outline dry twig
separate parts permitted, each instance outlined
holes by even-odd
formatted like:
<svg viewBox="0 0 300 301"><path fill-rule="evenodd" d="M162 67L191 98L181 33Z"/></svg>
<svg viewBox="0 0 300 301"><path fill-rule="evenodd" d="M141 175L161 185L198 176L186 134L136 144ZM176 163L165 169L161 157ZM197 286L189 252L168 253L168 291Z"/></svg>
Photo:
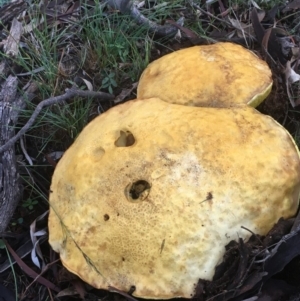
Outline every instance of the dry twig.
<svg viewBox="0 0 300 301"><path fill-rule="evenodd" d="M135 20L138 25L142 25L148 28L149 32L150 32L158 36L163 37L169 36L170 38L174 37L177 33L178 31L177 27L176 27L171 24L161 25L159 25L145 17L138 9L133 3L132 1L128 0L108 0L107 3L110 6L114 9L119 10L122 14L129 15ZM181 25L183 19L179 19L177 22Z"/></svg>
<svg viewBox="0 0 300 301"><path fill-rule="evenodd" d="M35 109L33 113L28 121L20 130L17 134L7 141L4 145L0 147L0 154L6 151L13 146L16 141L30 129L37 117L43 108L51 105L58 104L70 98L75 96L86 97L97 97L101 98L101 101L105 101L114 100L115 96L104 92L86 91L81 90L74 88L70 88L72 89L67 89L65 94L58 96L49 98L40 102Z"/></svg>

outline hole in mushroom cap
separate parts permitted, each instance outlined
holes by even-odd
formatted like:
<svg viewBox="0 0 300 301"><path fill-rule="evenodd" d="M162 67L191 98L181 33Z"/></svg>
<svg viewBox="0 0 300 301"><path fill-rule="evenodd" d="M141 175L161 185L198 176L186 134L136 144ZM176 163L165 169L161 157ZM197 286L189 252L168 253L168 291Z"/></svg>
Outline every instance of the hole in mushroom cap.
<svg viewBox="0 0 300 301"><path fill-rule="evenodd" d="M115 146L118 147L126 147L131 146L135 143L135 139L132 133L131 132L126 130L126 131L121 130L119 138L115 141Z"/></svg>
<svg viewBox="0 0 300 301"><path fill-rule="evenodd" d="M101 157L105 154L105 150L101 147L95 147L97 148L93 149L93 155L98 159L103 158Z"/></svg>
<svg viewBox="0 0 300 301"><path fill-rule="evenodd" d="M147 181L143 180L139 180L135 182L128 185L125 190L125 194L128 200L131 201L135 202L144 200L148 197L150 190L151 186L150 185Z"/></svg>
<svg viewBox="0 0 300 301"><path fill-rule="evenodd" d="M134 285L132 285L129 290L128 293L130 295L131 295L135 292L136 288L136 286Z"/></svg>

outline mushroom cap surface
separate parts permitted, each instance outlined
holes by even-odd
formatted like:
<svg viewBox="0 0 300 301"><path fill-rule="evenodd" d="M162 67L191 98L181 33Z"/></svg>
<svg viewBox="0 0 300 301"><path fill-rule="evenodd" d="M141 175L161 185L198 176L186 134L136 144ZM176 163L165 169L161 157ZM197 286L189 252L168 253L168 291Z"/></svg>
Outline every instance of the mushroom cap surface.
<svg viewBox="0 0 300 301"><path fill-rule="evenodd" d="M149 64L142 74L137 89L137 98L142 99L157 97L165 101L173 103L192 106L215 107L228 107L240 104L246 104L256 107L267 97L271 90L272 84L272 73L265 61L260 59L252 52L239 45L231 43L215 43L217 44L196 46L173 52L158 59Z"/></svg>
<svg viewBox="0 0 300 301"><path fill-rule="evenodd" d="M171 104L155 99L130 101L112 108L89 123L64 155L56 167L52 181L50 197L49 242L53 249L58 252L65 267L96 288L106 289L111 286L123 291L128 291L135 285L134 296L155 299L167 299L177 297L191 298L199 278L211 280L217 264L221 262L228 241L248 238L250 233L240 228L243 226L261 235L266 234L280 217L289 218L297 212L299 194L300 162L297 148L287 131L270 117L261 114L251 107L233 108L199 108Z"/></svg>

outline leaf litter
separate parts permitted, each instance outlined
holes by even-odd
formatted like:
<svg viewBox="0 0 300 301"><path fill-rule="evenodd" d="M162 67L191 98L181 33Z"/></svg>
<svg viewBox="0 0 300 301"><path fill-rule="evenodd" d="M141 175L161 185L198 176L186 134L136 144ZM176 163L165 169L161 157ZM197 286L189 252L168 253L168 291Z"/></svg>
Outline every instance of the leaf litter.
<svg viewBox="0 0 300 301"><path fill-rule="evenodd" d="M230 5L230 1L189 1L173 9L166 19L151 20L148 16L149 7L153 12L168 6L168 1L158 4L154 1L123 1L100 1L98 5L103 8L106 14L130 15L137 26L148 26L149 34L147 38L153 45L151 49L151 61L170 51L195 45L219 41L229 41L241 44L251 49L267 61L272 69L274 77L274 87L271 95L259 109L269 114L282 123L293 133L299 116L291 111L300 105L299 33L300 9L300 0L288 1L267 10L257 1L241 4ZM196 300L268 301L277 300L300 300L300 250L299 214L296 219L280 220L264 238L254 233L248 241L230 242L227 246L223 261L216 269L213 281L199 280L195 296ZM50 29L55 26L62 31L61 44L68 50L67 54L63 51L58 59L60 68L59 75L75 83L79 79L79 83L90 91L98 90L97 82L93 82L94 71L77 64L79 51L82 46L75 33L81 30L80 21L95 13L95 2L88 2L90 11L83 11L81 1L44 1L43 5L28 5L24 0L18 0L2 6L0 10L2 39L1 44L5 52L9 38L16 36L16 45L21 49L27 49L29 41L38 51L39 41L35 34L35 29ZM92 300L99 298L111 300L121 299L134 300L132 296L113 288L108 292L97 292L69 273L61 266L47 243L47 231L45 225L47 211L43 210L40 215L31 220L28 226L14 227L17 232L1 233L2 240L20 269L14 264L18 272L31 278L24 283L19 279L22 289L19 294L22 300L40 300L40 296L34 296L33 291L46 288L51 299L57 293L56 298L79 295L81 299ZM125 78L123 87L112 87L114 95L113 105L135 97L136 82ZM13 285L9 280L12 267L5 255L1 252L0 263L0 282L5 283L10 291ZM33 74L43 74L45 66L35 65L30 72L24 72L20 67L17 73L21 84L26 85ZM51 155L63 151L56 149L48 149L43 159L49 162L53 171L57 159ZM17 19L22 22L23 30L20 38L10 29L19 26ZM205 34L198 33L195 27L195 22L200 22ZM14 48L7 56L15 56L18 49ZM131 66L131 62L122 63L123 68ZM103 105L101 112L111 107ZM0 290L0 297L4 297L4 290ZM164 38L164 45L160 42L159 38ZM35 90L34 97L39 97ZM40 228L39 223L44 223Z"/></svg>

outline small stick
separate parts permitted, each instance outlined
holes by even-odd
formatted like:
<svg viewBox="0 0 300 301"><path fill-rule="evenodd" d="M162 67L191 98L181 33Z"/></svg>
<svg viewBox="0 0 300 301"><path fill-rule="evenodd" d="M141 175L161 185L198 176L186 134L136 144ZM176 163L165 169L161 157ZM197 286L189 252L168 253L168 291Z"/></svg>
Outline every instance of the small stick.
<svg viewBox="0 0 300 301"><path fill-rule="evenodd" d="M0 147L0 154L6 151L13 146L16 141L30 129L37 117L43 108L52 105L60 103L67 99L75 96L86 97L97 97L101 98L101 101L105 101L114 100L115 96L107 93L101 92L90 91L86 91L74 88L66 90L65 94L54 97L49 98L40 102L35 109L33 113L28 121L20 130L17 134L7 141L4 145Z"/></svg>

